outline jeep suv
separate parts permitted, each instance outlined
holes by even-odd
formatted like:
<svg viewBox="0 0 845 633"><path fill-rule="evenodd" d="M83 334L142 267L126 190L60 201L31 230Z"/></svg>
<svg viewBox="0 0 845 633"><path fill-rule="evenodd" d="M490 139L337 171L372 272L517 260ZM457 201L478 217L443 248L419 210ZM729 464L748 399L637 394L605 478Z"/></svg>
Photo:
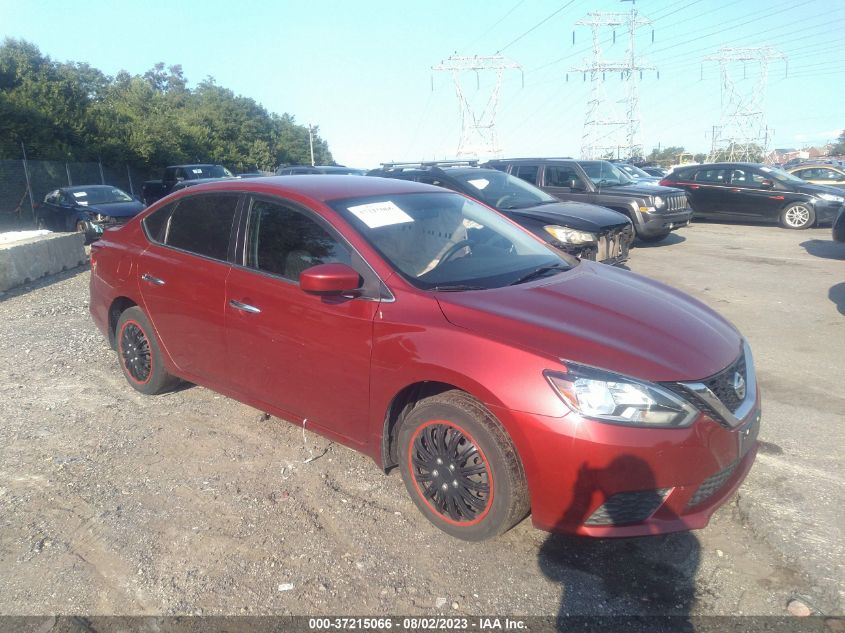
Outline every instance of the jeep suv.
<svg viewBox="0 0 845 633"><path fill-rule="evenodd" d="M369 171L368 175L413 181L436 185L458 192L487 204L548 243L557 250L567 254L612 265L621 263L628 259L629 247L635 235L631 223L623 214L591 204L580 202L563 202L522 180L496 170L477 167L477 161L442 161L417 163L384 163L382 168Z"/></svg>
<svg viewBox="0 0 845 633"><path fill-rule="evenodd" d="M524 158L492 160L484 165L509 173L539 187L548 193L563 201L587 202L609 208L624 214L632 221L638 238L645 242L656 242L665 238L672 231L688 225L692 216L685 192L678 189L649 184L636 183L610 162L602 160L577 160L569 158Z"/></svg>

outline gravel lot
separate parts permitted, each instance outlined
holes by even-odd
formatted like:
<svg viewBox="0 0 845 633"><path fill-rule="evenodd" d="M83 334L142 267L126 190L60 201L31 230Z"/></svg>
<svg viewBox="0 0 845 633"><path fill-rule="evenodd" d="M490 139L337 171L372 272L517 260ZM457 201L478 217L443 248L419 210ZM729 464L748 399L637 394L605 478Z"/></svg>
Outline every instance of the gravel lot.
<svg viewBox="0 0 845 633"><path fill-rule="evenodd" d="M88 271L82 268L0 296L0 614L482 614L742 614L785 615L788 602L797 596L818 613L843 614L844 400L840 386L845 366L845 246L831 243L829 228L791 233L774 227L696 224L663 244L634 250L629 268L675 285L712 305L740 327L755 351L764 398L763 446L758 461L738 495L718 512L706 530L663 537L607 541L548 536L525 522L494 542L467 544L447 537L425 521L408 498L397 471L385 477L368 458L200 387L189 386L164 396L144 397L127 386L112 352L87 315Z"/></svg>

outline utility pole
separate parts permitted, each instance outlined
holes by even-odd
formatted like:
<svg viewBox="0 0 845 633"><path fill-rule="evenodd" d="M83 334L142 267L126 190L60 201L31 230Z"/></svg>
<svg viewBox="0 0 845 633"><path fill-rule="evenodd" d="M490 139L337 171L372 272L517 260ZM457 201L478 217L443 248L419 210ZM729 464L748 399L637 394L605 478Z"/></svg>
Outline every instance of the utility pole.
<svg viewBox="0 0 845 633"><path fill-rule="evenodd" d="M587 105L581 148L581 157L589 159L600 158L618 146L623 149L626 158L642 154L640 139L639 84L643 71L656 69L652 66L639 63L636 54L636 32L640 27L651 24L650 20L639 15L632 0L630 12L589 12L587 18L577 21L576 25L589 26L592 33L592 59L569 70L589 75L591 86L590 96ZM601 34L605 28L612 28L614 44L616 42L616 27L624 27L628 34L628 49L624 59L613 61L603 59ZM612 101L608 98L605 88L607 74L620 73L620 77L626 84L625 98ZM614 103L625 103L624 116L619 113Z"/></svg>
<svg viewBox="0 0 845 633"><path fill-rule="evenodd" d="M308 127L309 135L310 154L311 162L311 166L315 166L314 150L313 139L313 129L311 124L309 123Z"/></svg>
<svg viewBox="0 0 845 633"><path fill-rule="evenodd" d="M497 156L501 154L496 131L495 121L501 86L505 70L512 69L522 72L522 68L518 63L505 59L502 55L485 56L461 56L453 55L430 68L434 71L449 72L452 77L460 108L461 133L455 156L478 156L484 154ZM480 73L489 71L495 74L495 84L483 108L475 108L468 99L462 83L463 75L467 72L474 72L476 76L476 88L480 90Z"/></svg>
<svg viewBox="0 0 845 633"><path fill-rule="evenodd" d="M719 63L721 76L721 110L720 123L713 126L711 151L707 161L754 162L767 155L770 133L767 126L765 108L765 95L768 77L768 64L774 60L788 60L783 53L770 47L744 48L721 47L716 53L704 58L704 62L715 61ZM749 79L749 69L752 73Z"/></svg>

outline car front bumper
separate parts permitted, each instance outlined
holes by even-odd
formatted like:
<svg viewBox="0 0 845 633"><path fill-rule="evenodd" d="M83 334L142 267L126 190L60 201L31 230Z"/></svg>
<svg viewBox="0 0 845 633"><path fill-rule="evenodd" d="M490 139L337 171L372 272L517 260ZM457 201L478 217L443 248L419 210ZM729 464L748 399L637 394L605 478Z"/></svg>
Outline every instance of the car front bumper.
<svg viewBox="0 0 845 633"><path fill-rule="evenodd" d="M694 212L689 207L683 210L663 213L657 211L645 212L641 212L642 217L642 221L637 228L637 234L641 236L650 237L668 233L690 224Z"/></svg>
<svg viewBox="0 0 845 633"><path fill-rule="evenodd" d="M759 391L756 404L738 427L729 429L703 414L689 427L681 429L651 429L612 425L585 419L573 413L559 419L503 410L493 412L511 422L508 427L523 461L530 493L532 520L536 527L548 531L599 537L627 537L659 534L705 527L714 511L732 496L750 470L757 452L756 437L760 421Z"/></svg>
<svg viewBox="0 0 845 633"><path fill-rule="evenodd" d="M631 223L612 228L600 234L598 243L586 245L568 245L553 240L550 242L554 247L563 252L580 258L598 262L609 265L616 265L621 264L628 260L630 248L634 235Z"/></svg>
<svg viewBox="0 0 845 633"><path fill-rule="evenodd" d="M823 200L817 200L814 204L814 208L816 216L816 224L824 224L833 223L845 206L840 202L834 202Z"/></svg>

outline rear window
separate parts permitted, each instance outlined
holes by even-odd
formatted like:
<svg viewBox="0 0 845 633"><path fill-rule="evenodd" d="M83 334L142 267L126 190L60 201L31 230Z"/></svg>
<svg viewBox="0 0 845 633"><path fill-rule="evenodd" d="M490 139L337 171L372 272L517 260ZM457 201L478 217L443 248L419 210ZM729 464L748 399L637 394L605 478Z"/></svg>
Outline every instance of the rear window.
<svg viewBox="0 0 845 633"><path fill-rule="evenodd" d="M227 260L229 242L239 198L239 194L227 194L198 195L181 200L171 216L165 244L169 246L219 260Z"/></svg>
<svg viewBox="0 0 845 633"><path fill-rule="evenodd" d="M513 173L519 178L534 185L537 181L539 167L535 165L522 165L515 168Z"/></svg>
<svg viewBox="0 0 845 633"><path fill-rule="evenodd" d="M693 179L697 182L703 182L720 184L726 182L726 169L708 169L699 171L695 174Z"/></svg>
<svg viewBox="0 0 845 633"><path fill-rule="evenodd" d="M143 219L142 225L149 239L156 242L162 242L164 237L164 232L167 221L175 205L171 203L155 211Z"/></svg>

